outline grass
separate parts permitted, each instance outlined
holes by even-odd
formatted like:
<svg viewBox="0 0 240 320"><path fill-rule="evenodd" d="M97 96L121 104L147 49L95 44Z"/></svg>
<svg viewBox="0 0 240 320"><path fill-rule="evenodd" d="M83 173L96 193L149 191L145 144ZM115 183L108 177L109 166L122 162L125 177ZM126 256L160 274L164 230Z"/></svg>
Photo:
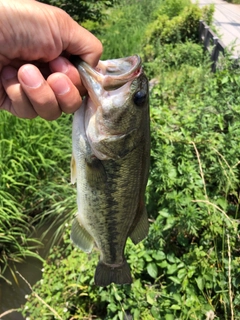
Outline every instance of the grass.
<svg viewBox="0 0 240 320"><path fill-rule="evenodd" d="M154 14L159 7L159 4L163 1L152 1L144 0L140 1L134 0L131 1L127 0L119 1L119 4L113 8L108 10L104 24L97 26L95 25L91 28L91 22L82 23L87 29L94 29L95 33L103 44L104 50L102 57L103 60L123 57L142 53L142 43L146 27L154 18Z"/></svg>
<svg viewBox="0 0 240 320"><path fill-rule="evenodd" d="M0 158L1 180L0 214L1 218L0 227L0 261L4 266L1 273L2 275L8 261L20 262L27 256L32 256L39 257L36 250L41 248L41 241L47 238L49 242L51 236L57 241L58 237L61 233L61 227L64 223L71 215L72 211L75 207L75 190L69 186L70 176L71 134L71 116L63 116L60 120L52 122L48 122L41 119L35 119L31 121L19 119L5 112L0 112ZM36 233L41 227L44 232L41 239L36 240L34 237Z"/></svg>

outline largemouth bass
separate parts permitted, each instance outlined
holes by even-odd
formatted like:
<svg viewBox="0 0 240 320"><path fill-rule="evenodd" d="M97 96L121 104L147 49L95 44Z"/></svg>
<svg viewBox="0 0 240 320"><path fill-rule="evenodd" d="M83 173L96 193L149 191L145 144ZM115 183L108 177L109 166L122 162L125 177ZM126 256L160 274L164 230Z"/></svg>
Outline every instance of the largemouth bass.
<svg viewBox="0 0 240 320"><path fill-rule="evenodd" d="M96 270L94 279L96 285L106 286L113 282L117 284L126 284L132 282L130 268L124 256L124 249L128 236L136 244L147 236L149 227L147 214L144 202L144 195L148 177L150 153L149 110L149 102L148 81L142 70L141 59L137 56L104 61L100 61L98 66L94 69L76 57L72 57L72 61L79 71L83 83L88 92L88 96L84 100L80 108L74 113L72 136L73 152L71 164L71 180L74 184L77 180L77 198L78 212L73 221L71 233L71 238L74 243L85 252L90 252L95 244L100 252L100 258Z"/></svg>

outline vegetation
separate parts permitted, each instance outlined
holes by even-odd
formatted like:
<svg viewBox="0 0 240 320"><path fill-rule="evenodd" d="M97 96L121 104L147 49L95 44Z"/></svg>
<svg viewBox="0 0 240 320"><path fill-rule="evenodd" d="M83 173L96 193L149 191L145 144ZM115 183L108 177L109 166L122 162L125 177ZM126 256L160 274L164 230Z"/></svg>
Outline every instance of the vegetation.
<svg viewBox="0 0 240 320"><path fill-rule="evenodd" d="M159 67L158 72L161 76L159 84L152 89L151 100L152 150L151 161L151 170L147 193L148 212L153 220L148 238L135 247L129 240L126 250L128 261L131 266L134 282L131 286L120 286L112 285L107 288L97 288L93 283L93 276L99 253L94 252L89 256L72 247L67 233L63 246L54 249L44 267L43 279L34 288L42 298L56 310L61 319L69 319L73 314L76 320L94 316L98 319L124 319L131 316L136 319L214 319L236 319L240 316L239 303L240 296L239 283L239 190L239 119L238 76L235 71L223 71L211 75L209 62L201 55L202 61L195 61L194 57L199 48L187 42L188 49L192 46L192 56L184 64L180 53L172 67ZM51 312L35 298L30 296L25 315L29 314L31 319L49 319ZM147 66L148 72L154 73L161 60L167 59L172 51L170 46L168 53L164 50L160 58Z"/></svg>
<svg viewBox="0 0 240 320"><path fill-rule="evenodd" d="M104 51L102 58L103 60L123 57L129 55L140 54L142 49L142 43L146 27L149 23L154 20L155 13L158 9L159 5L159 1L155 1L141 0L141 5L135 3L137 1L128 1L126 0L121 2L121 5L115 7L111 10L108 10L108 14L103 25L99 23L93 23L89 21L84 22L82 25L96 34L103 44Z"/></svg>
<svg viewBox="0 0 240 320"><path fill-rule="evenodd" d="M86 20L101 22L105 16L104 13L104 9L111 7L118 2L120 1L118 0L100 0L102 1L86 0L82 1L78 0L70 0L66 2L67 1L61 0L39 0L39 2L41 2L55 6L59 7L65 11L77 21L80 23L84 22Z"/></svg>
<svg viewBox="0 0 240 320"><path fill-rule="evenodd" d="M194 42L198 42L199 36L199 20L201 19L205 20L208 25L211 25L214 7L213 6L205 7L201 10L198 6L192 5L187 1L180 0L175 2L172 0L161 6L156 18L147 28L145 36L145 41L143 51L146 56L146 60L156 58L164 45L169 44L175 45L175 44L189 41Z"/></svg>
<svg viewBox="0 0 240 320"><path fill-rule="evenodd" d="M12 221L16 221L16 226L26 226L33 229L53 218L59 222L58 234L64 233L63 242L53 247L50 254L44 263L42 279L35 285L22 312L27 319L144 319L163 319L168 320L207 319L232 320L240 318L240 267L239 208L240 124L239 69L233 69L226 56L224 64L215 74L211 73L210 61L197 42L198 19L203 16L210 25L213 11L211 7L200 9L186 0L146 1L124 1L108 11L109 17L100 29L100 24L86 21L87 25L97 29L105 47L104 58L113 58L137 53L142 56L146 73L155 85L151 89L151 169L146 195L146 199L151 225L148 238L135 247L129 239L126 249L126 255L131 268L134 281L132 285L123 286L111 285L106 288L97 288L92 281L98 257L97 250L88 255L73 247L69 239L71 217L75 207L75 192L69 185L69 174L71 117L66 116L57 121L50 123L37 119L33 121L23 121L0 112L2 154L0 167L4 169L3 182L3 198L11 203L6 208L15 218L10 219L5 212L6 224L0 225L0 234L11 234ZM20 232L16 238L24 249ZM133 25L140 20L140 33ZM4 253L10 247L6 245ZM11 248L7 256L11 256Z"/></svg>
<svg viewBox="0 0 240 320"><path fill-rule="evenodd" d="M228 2L235 4L240 4L240 0L225 0Z"/></svg>
<svg viewBox="0 0 240 320"><path fill-rule="evenodd" d="M63 116L59 121L49 122L39 119L35 119L31 121L19 119L5 112L0 112L0 168L1 172L0 207L0 261L2 268L0 276L3 276L5 268L10 266L12 262L21 262L27 256L36 256L40 258L36 250L42 247L41 242L35 239L35 232L39 232L43 225L45 231L42 237L46 237L50 240L50 235L55 231L54 235L56 242L58 237L61 233L61 229L68 214L71 215L76 202L74 189L69 186L70 176L69 172L71 151L71 117L67 116Z"/></svg>

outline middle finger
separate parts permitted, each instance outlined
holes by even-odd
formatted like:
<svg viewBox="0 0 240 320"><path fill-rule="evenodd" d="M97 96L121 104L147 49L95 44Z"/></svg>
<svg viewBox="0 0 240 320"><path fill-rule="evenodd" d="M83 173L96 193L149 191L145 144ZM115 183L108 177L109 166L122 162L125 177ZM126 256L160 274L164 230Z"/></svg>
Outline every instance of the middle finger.
<svg viewBox="0 0 240 320"><path fill-rule="evenodd" d="M53 91L41 73L38 68L31 64L27 64L19 68L18 74L18 78L22 88L27 96L33 107L38 115L43 118L47 120L54 120L58 118L61 114L61 110L58 104L58 102Z"/></svg>

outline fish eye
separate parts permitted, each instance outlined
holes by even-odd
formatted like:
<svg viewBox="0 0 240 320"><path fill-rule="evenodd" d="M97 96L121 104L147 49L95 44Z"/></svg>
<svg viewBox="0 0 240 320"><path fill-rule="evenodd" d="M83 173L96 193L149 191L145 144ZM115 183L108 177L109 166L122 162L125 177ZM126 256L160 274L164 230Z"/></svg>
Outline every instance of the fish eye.
<svg viewBox="0 0 240 320"><path fill-rule="evenodd" d="M133 98L133 100L135 104L136 105L140 107L141 106L145 103L147 96L146 91L141 90L137 92L136 92Z"/></svg>

